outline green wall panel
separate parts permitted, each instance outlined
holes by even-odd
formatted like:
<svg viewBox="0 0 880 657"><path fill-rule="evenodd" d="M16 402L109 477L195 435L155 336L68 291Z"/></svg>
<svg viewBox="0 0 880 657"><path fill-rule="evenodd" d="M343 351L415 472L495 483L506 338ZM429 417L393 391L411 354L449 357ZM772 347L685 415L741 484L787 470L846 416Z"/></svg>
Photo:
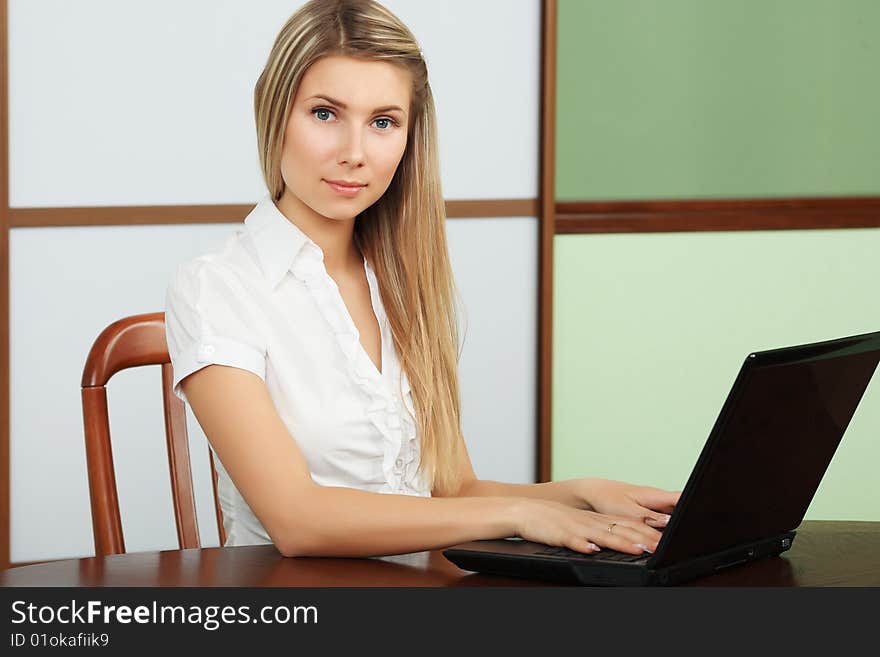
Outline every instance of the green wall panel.
<svg viewBox="0 0 880 657"><path fill-rule="evenodd" d="M873 194L880 192L880 87L877 70L880 57L880 2L873 0L601 0L559 0L556 198L560 200L661 198L742 197Z"/></svg>
<svg viewBox="0 0 880 657"><path fill-rule="evenodd" d="M857 230L621 235L568 235L555 238L553 480L596 475L671 488L683 486L744 358L752 351L880 330L880 229ZM873 380L807 514L810 519L880 520L880 373Z"/></svg>

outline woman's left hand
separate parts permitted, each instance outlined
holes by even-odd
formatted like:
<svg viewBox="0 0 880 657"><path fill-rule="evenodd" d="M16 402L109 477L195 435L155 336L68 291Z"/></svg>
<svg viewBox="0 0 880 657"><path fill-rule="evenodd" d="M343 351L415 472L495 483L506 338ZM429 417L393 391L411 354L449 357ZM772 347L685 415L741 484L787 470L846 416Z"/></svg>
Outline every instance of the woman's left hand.
<svg viewBox="0 0 880 657"><path fill-rule="evenodd" d="M577 507L595 511L605 514L622 516L636 519L656 528L665 527L681 493L652 487L635 485L623 482L596 478L584 478L565 481L566 486L573 497Z"/></svg>

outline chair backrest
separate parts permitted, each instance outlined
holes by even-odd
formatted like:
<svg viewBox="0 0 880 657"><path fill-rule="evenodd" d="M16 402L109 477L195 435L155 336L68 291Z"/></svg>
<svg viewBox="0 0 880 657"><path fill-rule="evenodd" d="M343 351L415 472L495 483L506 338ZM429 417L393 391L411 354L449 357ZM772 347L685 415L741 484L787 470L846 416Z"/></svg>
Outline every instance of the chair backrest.
<svg viewBox="0 0 880 657"><path fill-rule="evenodd" d="M126 317L111 324L98 336L89 353L82 377L82 399L88 474L96 556L125 553L110 436L106 384L115 373L123 369L148 365L161 365L164 416L174 514L180 549L201 548L196 514L186 424L185 405L172 391L173 374L166 342L164 313L152 313ZM210 448L209 454L218 532L221 546L226 542L217 489L217 474Z"/></svg>

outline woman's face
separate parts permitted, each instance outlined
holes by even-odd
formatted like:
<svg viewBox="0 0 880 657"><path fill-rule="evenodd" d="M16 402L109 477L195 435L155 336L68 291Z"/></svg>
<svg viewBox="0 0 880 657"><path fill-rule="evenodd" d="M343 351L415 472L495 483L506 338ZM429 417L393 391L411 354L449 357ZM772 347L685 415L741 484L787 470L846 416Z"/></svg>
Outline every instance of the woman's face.
<svg viewBox="0 0 880 657"><path fill-rule="evenodd" d="M386 62L362 60L344 56L328 56L317 61L306 72L295 97L285 131L281 160L281 172L285 187L282 202L290 204L292 212L301 214L312 211L321 217L337 220L352 219L380 198L389 186L406 147L412 83L411 74L403 68Z"/></svg>

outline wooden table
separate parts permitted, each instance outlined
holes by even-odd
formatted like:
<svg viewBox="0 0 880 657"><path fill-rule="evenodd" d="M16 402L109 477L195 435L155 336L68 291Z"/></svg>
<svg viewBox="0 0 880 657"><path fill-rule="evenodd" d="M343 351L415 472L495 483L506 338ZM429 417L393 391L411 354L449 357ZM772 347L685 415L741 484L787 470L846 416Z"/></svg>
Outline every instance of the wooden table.
<svg viewBox="0 0 880 657"><path fill-rule="evenodd" d="M231 587L442 587L475 586L546 586L555 584L546 581L515 579L470 573L457 568L436 551L370 559L283 558L272 545L134 553L98 558L71 559L12 568L0 573L0 585L44 587L138 586ZM693 586L880 586L880 522L807 521L799 528L792 549L782 555L689 582Z"/></svg>

